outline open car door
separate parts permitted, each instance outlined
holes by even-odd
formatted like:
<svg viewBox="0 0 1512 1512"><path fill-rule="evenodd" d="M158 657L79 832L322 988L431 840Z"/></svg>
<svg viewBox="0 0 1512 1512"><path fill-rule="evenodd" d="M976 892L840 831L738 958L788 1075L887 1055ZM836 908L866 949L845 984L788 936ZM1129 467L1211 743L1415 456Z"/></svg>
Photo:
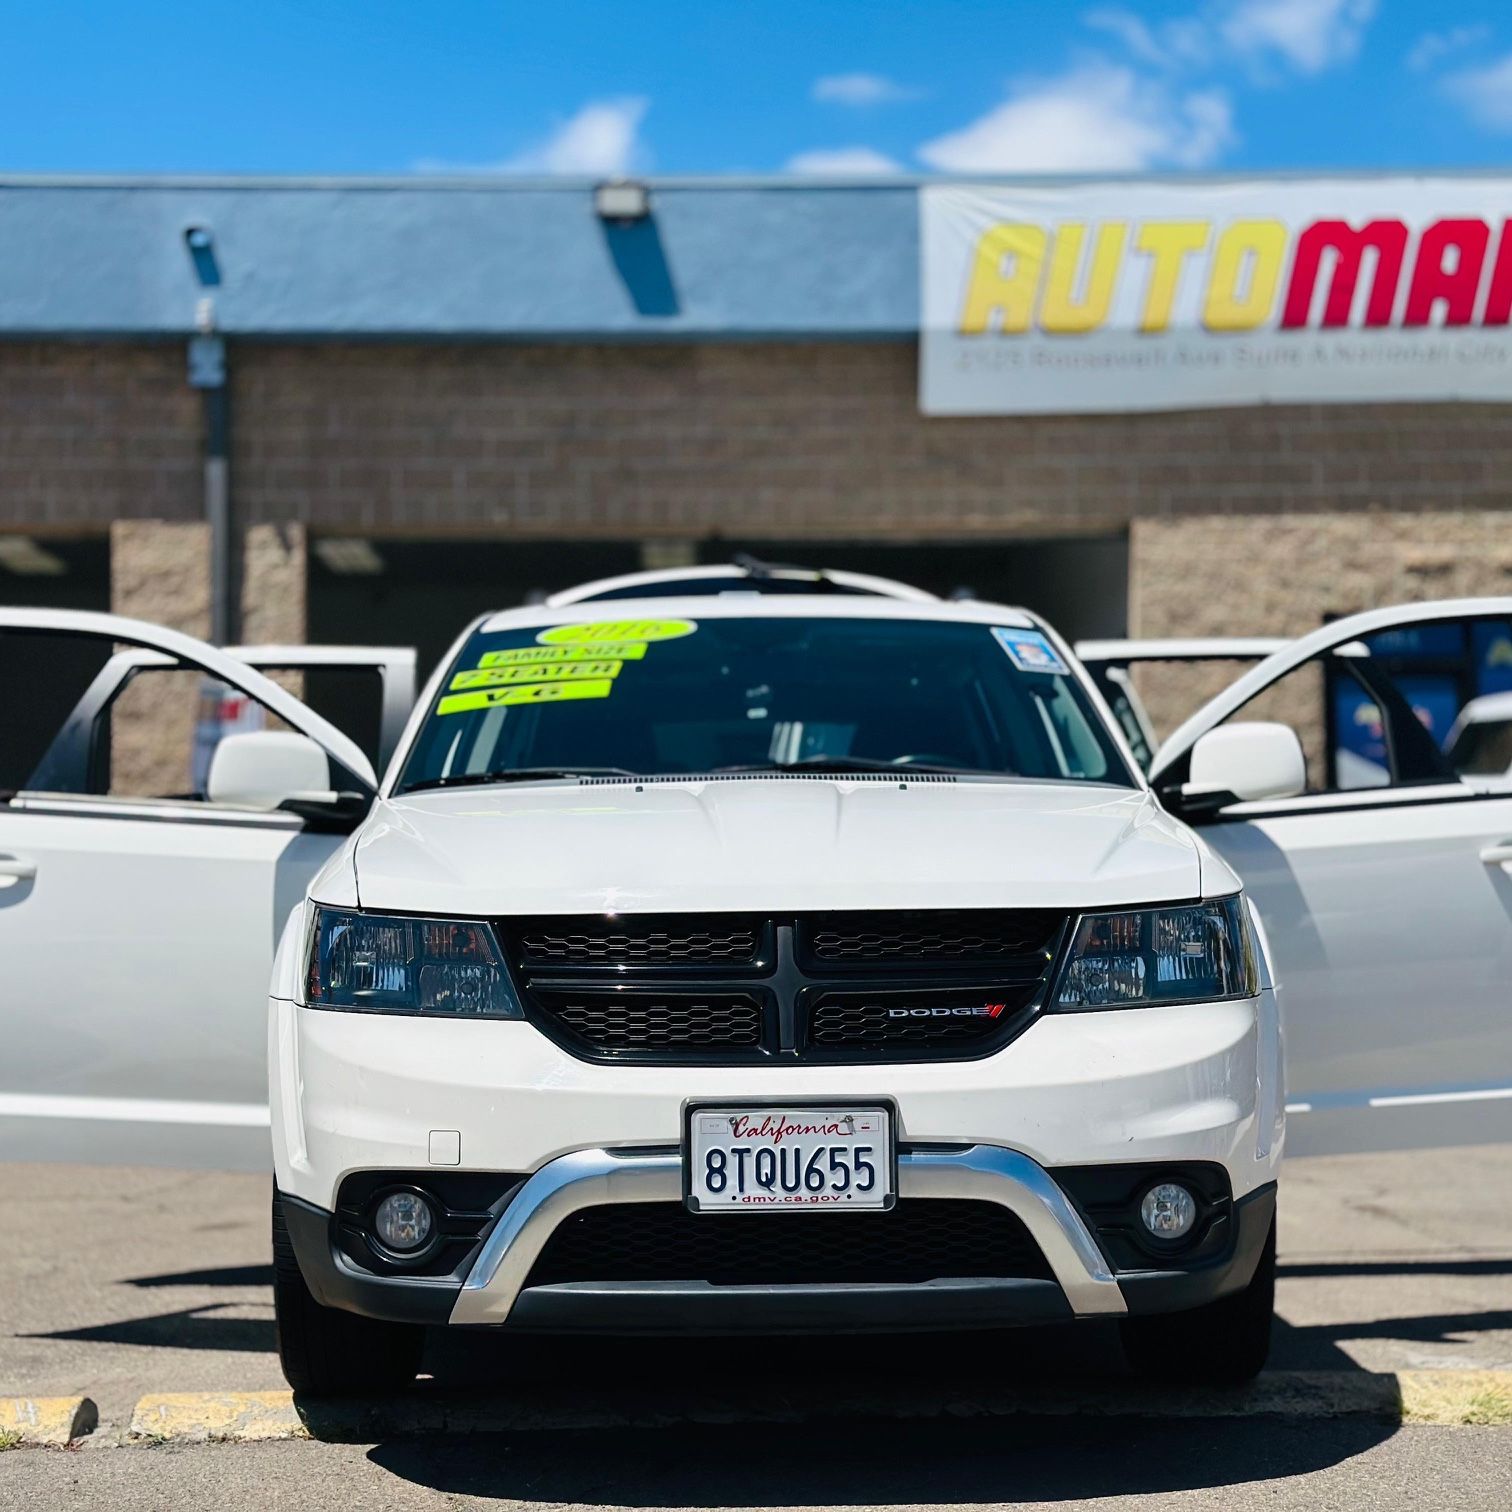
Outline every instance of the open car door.
<svg viewBox="0 0 1512 1512"><path fill-rule="evenodd" d="M268 1163L264 1005L273 949L289 911L369 803L377 783L371 763L353 740L247 663L185 635L115 616L71 611L0 609L0 1034L0 1157L257 1166Z"/></svg>
<svg viewBox="0 0 1512 1512"><path fill-rule="evenodd" d="M1167 806L1189 821L1240 875L1265 924L1280 986L1286 1045L1291 1154L1512 1140L1512 795L1480 791L1457 776L1441 747L1465 703L1512 680L1512 597L1411 605L1341 618L1269 657L1191 717L1155 754L1151 781Z"/></svg>

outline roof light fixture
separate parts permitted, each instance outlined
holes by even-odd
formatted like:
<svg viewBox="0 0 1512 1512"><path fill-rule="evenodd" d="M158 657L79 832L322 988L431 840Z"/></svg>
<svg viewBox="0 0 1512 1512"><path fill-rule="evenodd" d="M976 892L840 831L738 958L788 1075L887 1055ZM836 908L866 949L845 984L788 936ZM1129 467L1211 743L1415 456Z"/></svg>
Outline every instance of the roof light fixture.
<svg viewBox="0 0 1512 1512"><path fill-rule="evenodd" d="M314 542L313 549L324 566L333 573L348 575L376 575L385 571L385 562L371 542L360 538L323 538Z"/></svg>
<svg viewBox="0 0 1512 1512"><path fill-rule="evenodd" d="M22 576L59 576L67 573L67 564L60 556L46 549L30 537L18 535L0 535L0 567L14 574Z"/></svg>

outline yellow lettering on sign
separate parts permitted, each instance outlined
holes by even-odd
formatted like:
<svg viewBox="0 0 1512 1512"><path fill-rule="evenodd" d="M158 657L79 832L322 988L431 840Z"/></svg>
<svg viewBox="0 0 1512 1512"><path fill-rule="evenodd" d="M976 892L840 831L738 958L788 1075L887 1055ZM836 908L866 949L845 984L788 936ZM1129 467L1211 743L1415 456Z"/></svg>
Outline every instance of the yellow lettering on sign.
<svg viewBox="0 0 1512 1512"><path fill-rule="evenodd" d="M1207 246L1211 224L1206 221L1150 222L1141 226L1135 241L1135 248L1152 260L1139 329L1146 333L1168 330L1184 262L1187 256L1201 251Z"/></svg>
<svg viewBox="0 0 1512 1512"><path fill-rule="evenodd" d="M1044 331L1055 334L1079 334L1095 330L1105 322L1110 310L1127 232L1127 222L1107 221L1097 227L1090 267L1082 281L1083 250L1088 228L1084 222L1064 222L1056 230L1038 322Z"/></svg>
<svg viewBox="0 0 1512 1512"><path fill-rule="evenodd" d="M618 661L569 661L542 665L512 665L463 671L453 677L450 684L452 690L583 679L611 679L618 676L624 663Z"/></svg>
<svg viewBox="0 0 1512 1512"><path fill-rule="evenodd" d="M1028 224L1001 223L988 228L979 238L959 324L961 334L981 334L994 327L1011 334L1027 332L1031 323L1044 260L1046 233L1042 227Z"/></svg>
<svg viewBox="0 0 1512 1512"><path fill-rule="evenodd" d="M1251 220L1232 223L1219 237L1211 265L1203 318L1206 328L1216 331L1252 330L1264 324L1271 315L1286 250L1288 234L1284 224L1275 220Z"/></svg>

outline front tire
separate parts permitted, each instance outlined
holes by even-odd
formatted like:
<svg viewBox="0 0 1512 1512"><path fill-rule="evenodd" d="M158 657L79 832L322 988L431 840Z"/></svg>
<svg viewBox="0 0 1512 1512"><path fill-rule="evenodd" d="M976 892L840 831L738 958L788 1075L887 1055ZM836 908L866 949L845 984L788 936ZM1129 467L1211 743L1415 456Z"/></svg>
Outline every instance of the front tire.
<svg viewBox="0 0 1512 1512"><path fill-rule="evenodd" d="M303 1278L284 1221L280 1195L275 1189L272 1204L272 1233L276 1342L283 1374L293 1390L317 1395L373 1395L399 1390L412 1382L419 1368L424 1341L424 1327L371 1319L316 1303Z"/></svg>
<svg viewBox="0 0 1512 1512"><path fill-rule="evenodd" d="M1126 1318L1120 1324L1124 1350L1130 1364L1141 1376L1166 1382L1206 1385L1241 1385L1261 1372L1269 1355L1273 1319L1276 1264L1276 1227L1274 1218L1254 1276L1245 1290L1187 1312Z"/></svg>

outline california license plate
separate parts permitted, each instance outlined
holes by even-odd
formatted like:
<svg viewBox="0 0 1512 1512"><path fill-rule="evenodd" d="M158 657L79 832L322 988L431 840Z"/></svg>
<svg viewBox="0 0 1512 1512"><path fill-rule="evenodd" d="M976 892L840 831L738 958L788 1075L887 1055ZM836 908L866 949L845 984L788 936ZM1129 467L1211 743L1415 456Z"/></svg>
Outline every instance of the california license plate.
<svg viewBox="0 0 1512 1512"><path fill-rule="evenodd" d="M893 1206L896 1190L892 1111L879 1106L791 1107L702 1106L690 1110L685 1154L687 1205L694 1212L755 1212L781 1209L880 1210Z"/></svg>

